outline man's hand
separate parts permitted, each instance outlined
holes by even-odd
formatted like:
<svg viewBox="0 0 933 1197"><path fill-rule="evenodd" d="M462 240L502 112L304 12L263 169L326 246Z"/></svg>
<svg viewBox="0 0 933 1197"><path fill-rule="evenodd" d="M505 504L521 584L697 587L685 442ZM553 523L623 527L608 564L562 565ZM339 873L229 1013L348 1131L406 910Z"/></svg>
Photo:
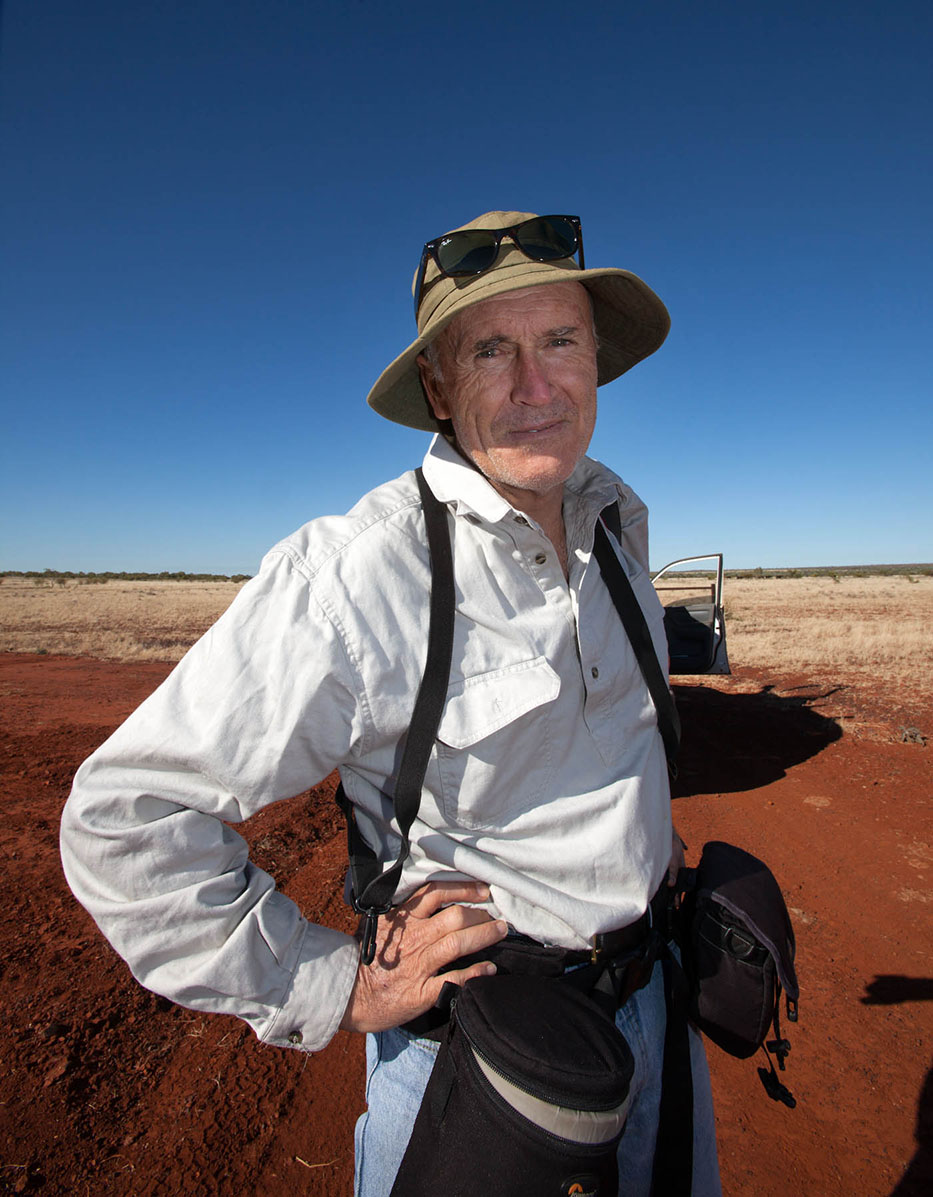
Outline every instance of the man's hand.
<svg viewBox="0 0 933 1197"><path fill-rule="evenodd" d="M340 1028L362 1032L375 1032L400 1025L430 1009L447 980L460 986L473 977L495 974L495 966L489 961L437 975L439 970L459 958L488 948L507 935L506 922L493 920L486 911L450 903L484 901L490 896L486 884L461 882L436 882L426 884L405 902L379 918L375 958L369 967L361 964Z"/></svg>
<svg viewBox="0 0 933 1197"><path fill-rule="evenodd" d="M675 886L678 873L681 868L685 867L685 851L687 847L676 830L672 826L672 851L668 869L667 883L670 888Z"/></svg>

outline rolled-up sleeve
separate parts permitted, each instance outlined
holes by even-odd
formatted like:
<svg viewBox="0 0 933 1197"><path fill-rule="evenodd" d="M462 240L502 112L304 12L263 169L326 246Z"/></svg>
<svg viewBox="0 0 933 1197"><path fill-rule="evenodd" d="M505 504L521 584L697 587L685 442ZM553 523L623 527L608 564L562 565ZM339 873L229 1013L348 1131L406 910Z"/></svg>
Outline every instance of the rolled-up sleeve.
<svg viewBox="0 0 933 1197"><path fill-rule="evenodd" d="M81 766L63 815L60 848L69 886L143 985L190 1008L238 1015L266 1042L312 1050L324 1047L338 1027L356 975L359 949L353 937L309 923L292 901L275 889L273 879L249 860L245 841L231 826L274 801L301 793L350 757L361 733L356 679L342 641L318 603L307 578L288 555L273 552L214 627L198 642L158 690Z"/></svg>

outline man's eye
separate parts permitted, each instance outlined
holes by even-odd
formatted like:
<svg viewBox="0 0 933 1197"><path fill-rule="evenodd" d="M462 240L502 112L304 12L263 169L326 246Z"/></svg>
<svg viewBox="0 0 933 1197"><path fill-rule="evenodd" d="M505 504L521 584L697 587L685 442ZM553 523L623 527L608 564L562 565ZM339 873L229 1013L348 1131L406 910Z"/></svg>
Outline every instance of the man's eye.
<svg viewBox="0 0 933 1197"><path fill-rule="evenodd" d="M560 347L572 344L571 339L566 337L554 337L551 342L552 346Z"/></svg>

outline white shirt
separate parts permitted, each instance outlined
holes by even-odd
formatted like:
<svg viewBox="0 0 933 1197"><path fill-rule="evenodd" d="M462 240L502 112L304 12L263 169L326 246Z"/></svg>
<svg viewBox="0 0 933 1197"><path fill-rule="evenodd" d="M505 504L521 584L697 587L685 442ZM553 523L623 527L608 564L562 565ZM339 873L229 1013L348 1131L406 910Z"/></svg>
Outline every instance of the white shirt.
<svg viewBox="0 0 933 1197"><path fill-rule="evenodd" d="M399 742L407 728L426 657L430 570L415 475L408 473L366 495L347 516L315 519L269 552L256 576L151 697L81 766L62 819L62 854L69 885L144 985L191 1008L238 1014L267 1042L315 1050L325 1045L339 1026L357 970L358 946L352 937L310 923L247 857L246 844L228 825L316 784L338 766L363 834L387 863L395 858L399 839L388 831ZM648 689L591 551L595 521L606 505L619 501L623 531L620 556L646 616L660 661L667 661L662 612L647 573L647 514L644 505L612 472L584 457L565 487L564 513L569 559L569 581L549 540L438 436L423 461L426 480L449 511L456 586L454 647L449 690L397 899L429 880L467 878L490 884L490 910L523 934L568 947L584 947L592 934L628 924L640 916L663 877L671 851L670 801L664 753Z"/></svg>

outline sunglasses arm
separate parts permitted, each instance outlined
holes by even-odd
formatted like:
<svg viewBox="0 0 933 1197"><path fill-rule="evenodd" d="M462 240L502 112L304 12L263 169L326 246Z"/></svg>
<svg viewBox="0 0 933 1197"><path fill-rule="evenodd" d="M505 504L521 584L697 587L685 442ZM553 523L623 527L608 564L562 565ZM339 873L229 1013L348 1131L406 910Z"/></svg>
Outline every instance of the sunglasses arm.
<svg viewBox="0 0 933 1197"><path fill-rule="evenodd" d="M422 288L424 281L429 255L428 247L426 246L422 254L418 273L414 289L414 310L416 321L422 295Z"/></svg>

